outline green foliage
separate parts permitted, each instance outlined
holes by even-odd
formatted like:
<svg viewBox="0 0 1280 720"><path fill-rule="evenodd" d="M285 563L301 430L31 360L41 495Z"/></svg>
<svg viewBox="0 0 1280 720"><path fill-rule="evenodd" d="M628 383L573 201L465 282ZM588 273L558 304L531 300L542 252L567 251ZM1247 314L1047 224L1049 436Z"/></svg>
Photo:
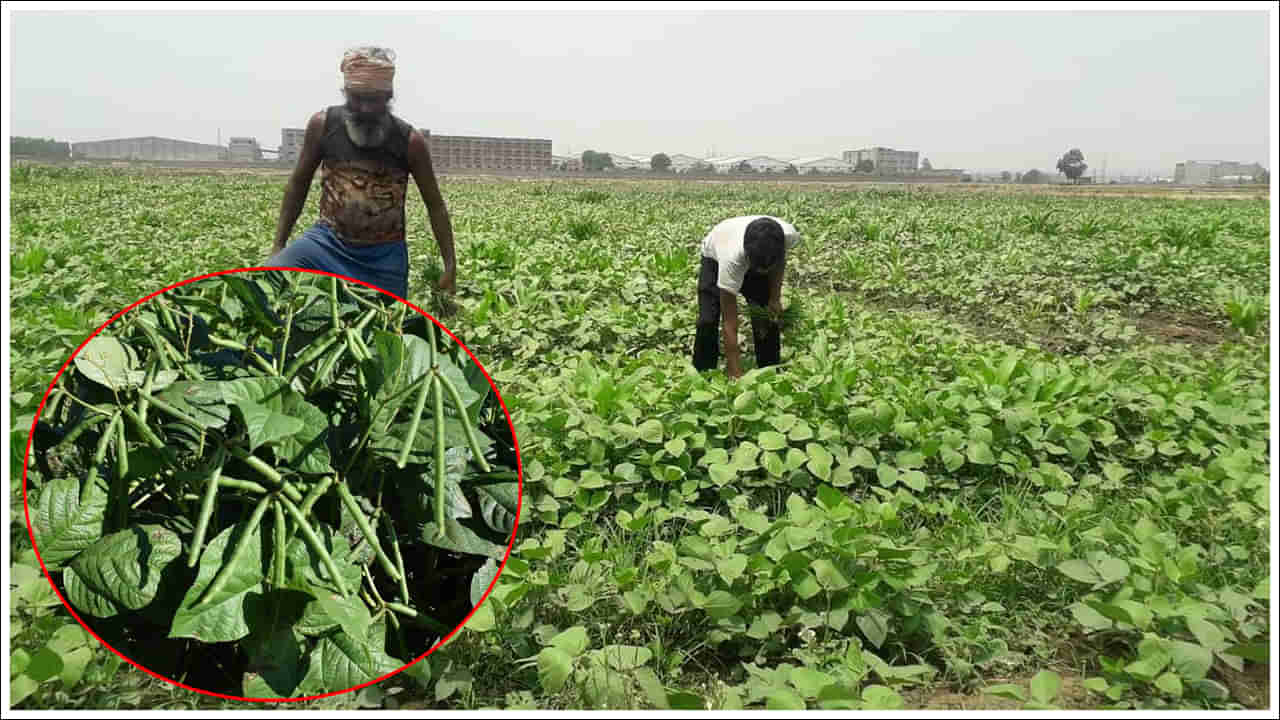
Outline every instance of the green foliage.
<svg viewBox="0 0 1280 720"><path fill-rule="evenodd" d="M398 659L385 650L390 613L439 633L451 627L431 615L444 612L456 625L474 604L469 591L460 598L443 595L439 569L455 566L467 574L504 555L519 501L513 482L493 476L486 456L495 454L495 440L475 433L490 388L457 345L437 350L434 325L414 336L403 305L392 308L375 294L311 275L223 276L169 293L130 313L80 350L69 374L58 380L42 422L53 436L78 432L62 463L82 453L88 473L56 472L41 479L34 500L33 540L68 600L101 633L116 638L143 614L171 639L189 639L190 644L241 643L250 661L236 695L277 698L340 691L394 671L415 658L397 619ZM190 667L155 665L152 670L212 691L227 692ZM37 685L62 671L44 651L27 672ZM407 402L428 378L439 399L429 414ZM146 649L125 645L118 649L131 656ZM50 453L54 445L37 442L36 453ZM444 521L450 530L440 537L433 530ZM451 413L442 411L447 389Z"/></svg>
<svg viewBox="0 0 1280 720"><path fill-rule="evenodd" d="M558 182L535 194L523 183L446 182L459 245L458 314L448 321L500 387L520 441L526 490L513 553L484 605L450 643L376 691L332 700L349 706L541 709L879 709L910 705L932 689L975 691L1001 684L1020 706L1226 709L1238 705L1222 673L1269 661L1269 317L1270 228L1265 203L882 189L785 190L742 184ZM14 182L13 211L13 263L13 408L17 474L32 415L53 372L98 322L163 283L256 256L279 211L279 181L39 172ZM810 239L787 265L786 303L805 311L783 344L782 365L760 371L745 351L743 379L691 371L697 241L718 219L749 212L792 218ZM355 638L377 612L347 604L304 614L299 626ZM501 492L477 481L464 495L475 527L512 527ZM278 622L259 614L248 590L244 606L255 658L290 652ZM287 548L286 582L327 583L325 563L296 536ZM1232 332L1220 287L1236 287L1259 304L1256 335ZM360 543L361 529L349 521L319 537L336 563ZM476 555L458 591L473 603L493 578L490 558ZM244 502L206 536L222 551L254 507ZM18 605L26 629L13 646L32 656L45 644L32 608ZM127 683L160 685L126 667L103 686L126 689L121 706L144 705ZM59 680L49 679L27 699L29 708L69 704ZM430 238L425 212L410 206L411 259ZM400 416L376 457L395 463L409 420ZM1200 228L1211 244L1168 242L1165 227ZM415 261L410 299L426 297L428 264ZM434 445L420 432L409 457L429 469ZM421 527L401 543L435 537L430 497ZM269 553L261 575L229 580L223 594L273 574ZM159 262L150 239L159 226L173 241ZM1194 327L1196 338L1170 337L1160 323ZM131 473L164 460L130 453ZM49 460L84 466L90 435L75 456ZM275 520L267 512L257 537L270 544ZM385 654L406 659L389 627ZM375 670L382 658L370 651L354 667ZM475 542L446 521L448 542ZM227 404L228 422L248 422L242 410ZM86 679L109 653L96 646ZM257 431L265 458L277 440ZM598 223L573 237L575 218ZM359 559L381 577L376 553ZM395 345L370 348L391 361ZM176 430L165 438L200 447ZM294 673L264 683L304 682Z"/></svg>

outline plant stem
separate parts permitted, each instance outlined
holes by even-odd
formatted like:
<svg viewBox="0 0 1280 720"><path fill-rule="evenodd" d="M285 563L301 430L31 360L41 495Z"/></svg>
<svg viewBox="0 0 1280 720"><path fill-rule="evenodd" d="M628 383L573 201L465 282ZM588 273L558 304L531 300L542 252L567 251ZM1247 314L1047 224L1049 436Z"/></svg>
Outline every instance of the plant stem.
<svg viewBox="0 0 1280 720"><path fill-rule="evenodd" d="M301 502L301 494L294 488L285 482L283 476L263 460L239 447L234 447L230 449L234 456L247 464L261 475L269 480L294 502Z"/></svg>
<svg viewBox="0 0 1280 720"><path fill-rule="evenodd" d="M449 628L438 621L407 606L394 602L388 602L385 606L389 609L414 621L418 624L445 635L453 631L453 628Z"/></svg>

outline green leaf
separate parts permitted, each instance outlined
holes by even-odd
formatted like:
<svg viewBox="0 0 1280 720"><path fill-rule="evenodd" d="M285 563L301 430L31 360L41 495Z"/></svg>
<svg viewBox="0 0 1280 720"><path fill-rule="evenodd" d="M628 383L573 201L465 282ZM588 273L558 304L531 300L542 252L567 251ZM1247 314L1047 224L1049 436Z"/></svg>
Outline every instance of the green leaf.
<svg viewBox="0 0 1280 720"><path fill-rule="evenodd" d="M621 645L607 645L598 652L598 656L612 669L619 672L630 672L648 663L653 657L652 651L645 647Z"/></svg>
<svg viewBox="0 0 1280 720"><path fill-rule="evenodd" d="M910 470L902 473L899 477L899 480L913 490L917 492L923 492L927 487L928 482L927 477L923 472L916 470Z"/></svg>
<svg viewBox="0 0 1280 720"><path fill-rule="evenodd" d="M948 471L953 472L963 466L965 460L965 456L949 447L943 446L940 450L939 455Z"/></svg>
<svg viewBox="0 0 1280 720"><path fill-rule="evenodd" d="M373 680L398 670L404 664L387 655L380 645L370 643L368 638L353 639L343 631L320 639L308 657L308 670L297 691L298 695L309 695L343 691Z"/></svg>
<svg viewBox="0 0 1280 720"><path fill-rule="evenodd" d="M156 396L164 402L181 411L194 420L200 429L211 429L222 428L231 419L231 408L224 399L220 387L224 383L181 381L174 383Z"/></svg>
<svg viewBox="0 0 1280 720"><path fill-rule="evenodd" d="M1178 675L1171 672L1166 672L1156 679L1155 686L1163 692L1176 698L1181 698L1183 691L1183 685Z"/></svg>
<svg viewBox="0 0 1280 720"><path fill-rule="evenodd" d="M662 442L664 427L662 423L655 419L650 419L641 424L637 429L639 437L646 442L653 444L658 444Z"/></svg>
<svg viewBox="0 0 1280 720"><path fill-rule="evenodd" d="M58 629L50 639L46 642L46 646L60 654L65 654L78 648L91 646L95 642L79 624L67 624Z"/></svg>
<svg viewBox="0 0 1280 720"><path fill-rule="evenodd" d="M766 700L766 709L771 710L803 710L807 708L804 699L791 690L779 688L775 690L767 695Z"/></svg>
<svg viewBox="0 0 1280 720"><path fill-rule="evenodd" d="M1057 566L1058 571L1070 578L1076 581L1092 585L1100 582L1101 578L1088 563L1083 560L1075 559L1064 561Z"/></svg>
<svg viewBox="0 0 1280 720"><path fill-rule="evenodd" d="M248 670L245 675L243 691L247 697L287 698L292 696L303 678L302 656L304 651L301 639L294 629L295 622L302 617L307 597L301 593L285 591L261 595L250 595L245 603L245 618L251 632L241 643L248 660Z"/></svg>
<svg viewBox="0 0 1280 720"><path fill-rule="evenodd" d="M725 591L719 590L713 592L708 596L703 608L712 619L722 619L732 616L741 608L742 604L734 595Z"/></svg>
<svg viewBox="0 0 1280 720"><path fill-rule="evenodd" d="M1222 651L1226 654L1237 656L1256 663L1264 664L1269 663L1269 646L1265 643L1248 643L1246 644L1236 644L1229 647Z"/></svg>
<svg viewBox="0 0 1280 720"><path fill-rule="evenodd" d="M990 465L995 463L995 458L990 447L987 443L975 441L969 443L967 450L967 457L970 462L981 465Z"/></svg>
<svg viewBox="0 0 1280 720"><path fill-rule="evenodd" d="M236 405L246 426L251 451L264 445L268 445L300 432L304 427L303 421L249 401L245 401Z"/></svg>
<svg viewBox="0 0 1280 720"><path fill-rule="evenodd" d="M757 439L760 448L770 451L776 451L784 449L789 445L786 437L780 433L772 431L764 431L759 434Z"/></svg>
<svg viewBox="0 0 1280 720"><path fill-rule="evenodd" d="M547 642L548 646L556 648L566 653L571 657L576 657L584 652L589 645L589 639L585 627L581 626L574 626L556 635Z"/></svg>
<svg viewBox="0 0 1280 720"><path fill-rule="evenodd" d="M1168 641L1166 646L1174 669L1180 677L1190 683L1194 683L1205 678L1213 664L1213 656L1210 650L1199 645L1182 641Z"/></svg>
<svg viewBox="0 0 1280 720"><path fill-rule="evenodd" d="M851 688L838 684L831 684L821 689L817 699L819 708L825 710L858 710L861 706L858 697Z"/></svg>
<svg viewBox="0 0 1280 720"><path fill-rule="evenodd" d="M156 525L134 526L105 537L77 556L64 574L68 599L74 606L98 618L110 618L122 611L143 609L155 598L165 568L182 553L182 543L175 533Z"/></svg>
<svg viewBox="0 0 1280 720"><path fill-rule="evenodd" d="M144 379L140 376L135 376L133 364L125 346L114 337L100 333L88 342L77 354L74 362L78 371L91 381L117 391L128 390L141 384Z"/></svg>
<svg viewBox="0 0 1280 720"><path fill-rule="evenodd" d="M1191 616L1186 618L1186 625L1202 646L1214 651L1222 650L1228 645L1224 634L1215 624L1198 616Z"/></svg>
<svg viewBox="0 0 1280 720"><path fill-rule="evenodd" d="M713 483L719 487L723 487L732 483L737 479L737 470L736 466L727 464L713 464L708 467L708 472Z"/></svg>
<svg viewBox="0 0 1280 720"><path fill-rule="evenodd" d="M42 560L51 571L101 539L105 513L108 501L108 482L100 475L92 487L87 488L82 503L80 483L76 478L68 476L55 478L42 489L37 501L33 527L37 549Z"/></svg>
<svg viewBox="0 0 1280 720"><path fill-rule="evenodd" d="M301 394L285 383L284 379L273 377L263 377L217 382L218 393L225 404L238 406L259 405L274 413L292 418L303 424L301 428L272 440L274 453L286 464L301 473L320 474L332 472L331 460L325 438L328 431L328 420L323 410L308 402ZM278 429L263 430L266 435L276 435Z"/></svg>
<svg viewBox="0 0 1280 720"><path fill-rule="evenodd" d="M849 586L849 581L831 561L825 558L820 558L813 561L811 567L818 582L829 592L839 591Z"/></svg>
<svg viewBox="0 0 1280 720"><path fill-rule="evenodd" d="M877 468L877 463L873 454L866 447L856 447L850 455L850 465L857 468L872 469Z"/></svg>
<svg viewBox="0 0 1280 720"><path fill-rule="evenodd" d="M857 625L867 638L877 649L882 646L888 634L888 616L881 611L872 610L865 614L859 616L856 621Z"/></svg>
<svg viewBox="0 0 1280 720"><path fill-rule="evenodd" d="M63 668L60 674L60 679L65 690L74 689L80 682L89 663L93 658L93 651L87 647L80 647L60 654L63 664Z"/></svg>
<svg viewBox="0 0 1280 720"><path fill-rule="evenodd" d="M222 590L199 607L194 607L219 571L230 559L231 552L248 525L247 519L227 528L210 541L200 558L197 577L187 592L174 617L169 638L189 637L207 643L234 642L248 635L249 629L245 619L244 604L249 593L261 594L264 575L262 559L265 554L260 525L249 539L249 548L235 567L229 580Z"/></svg>
<svg viewBox="0 0 1280 720"><path fill-rule="evenodd" d="M716 568L719 575L728 585L732 585L744 572L748 563L747 555L736 553L716 564Z"/></svg>
<svg viewBox="0 0 1280 720"><path fill-rule="evenodd" d="M495 578L499 577L499 568L498 563L494 558L489 558L482 567L477 570L473 576L470 588L470 598L473 606L479 604Z"/></svg>
<svg viewBox="0 0 1280 720"><path fill-rule="evenodd" d="M516 527L520 501L519 484L515 482L493 482L487 481L468 484L475 491L480 503L481 516L487 526L495 532L504 535L510 535Z"/></svg>
<svg viewBox="0 0 1280 720"><path fill-rule="evenodd" d="M1056 672L1042 670L1032 678L1030 686L1032 699L1045 704L1051 703L1058 696L1062 683L1061 678Z"/></svg>
<svg viewBox="0 0 1280 720"><path fill-rule="evenodd" d="M64 667L61 657L54 651L46 647L42 647L31 655L23 674L38 683L42 683L60 674Z"/></svg>
<svg viewBox="0 0 1280 720"><path fill-rule="evenodd" d="M901 709L906 705L903 699L894 689L881 685L870 685L863 689L862 698L864 704L864 709L873 710L896 710Z"/></svg>
<svg viewBox="0 0 1280 720"><path fill-rule="evenodd" d="M470 690L474 682L474 678L471 672L465 668L451 668L443 674L437 682L435 690L435 697L437 702L443 701L456 694L464 694Z"/></svg>
<svg viewBox="0 0 1280 720"><path fill-rule="evenodd" d="M501 559L506 556L507 546L498 544L478 534L476 519L470 518L462 521L446 516L444 537L438 537L436 523L432 521L424 526L421 536L422 540L431 545L452 551Z"/></svg>
<svg viewBox="0 0 1280 720"><path fill-rule="evenodd" d="M39 687L39 682L24 674L13 677L10 686L10 705L15 708L24 700L36 691Z"/></svg>
<svg viewBox="0 0 1280 720"><path fill-rule="evenodd" d="M551 693L557 693L563 688L573 668L573 657L564 651L556 647L548 647L540 651L537 657L538 673L539 682L544 691Z"/></svg>
<svg viewBox="0 0 1280 720"><path fill-rule="evenodd" d="M1013 700L1024 702L1027 700L1026 692L1021 686L1014 684L998 684L983 689L982 694Z"/></svg>
<svg viewBox="0 0 1280 720"><path fill-rule="evenodd" d="M899 473L896 467L882 463L877 468L877 477L881 486L888 488L896 484L899 478Z"/></svg>
<svg viewBox="0 0 1280 720"><path fill-rule="evenodd" d="M791 682L799 692L801 696L807 699L814 699L818 698L822 689L830 685L835 681L833 677L825 673L806 667L801 667L793 669L790 677Z"/></svg>

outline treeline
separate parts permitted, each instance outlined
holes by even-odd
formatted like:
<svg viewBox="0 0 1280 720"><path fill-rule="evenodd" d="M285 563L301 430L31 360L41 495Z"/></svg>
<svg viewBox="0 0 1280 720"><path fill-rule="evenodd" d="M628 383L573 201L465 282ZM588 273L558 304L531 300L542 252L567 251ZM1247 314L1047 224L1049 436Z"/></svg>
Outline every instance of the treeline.
<svg viewBox="0 0 1280 720"><path fill-rule="evenodd" d="M67 158L70 154L70 146L69 142L63 142L47 139L24 137L11 137L10 144L11 155L15 156L19 155L30 156Z"/></svg>

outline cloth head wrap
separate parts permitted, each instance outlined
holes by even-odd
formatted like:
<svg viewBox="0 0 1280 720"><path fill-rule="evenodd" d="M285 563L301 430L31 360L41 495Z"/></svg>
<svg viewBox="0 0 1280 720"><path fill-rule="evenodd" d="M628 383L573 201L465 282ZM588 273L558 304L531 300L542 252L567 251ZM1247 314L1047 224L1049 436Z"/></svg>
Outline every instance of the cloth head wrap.
<svg viewBox="0 0 1280 720"><path fill-rule="evenodd" d="M340 69L344 75L345 88L392 92L395 67L395 54L392 50L373 47L362 47L350 50L345 53Z"/></svg>

